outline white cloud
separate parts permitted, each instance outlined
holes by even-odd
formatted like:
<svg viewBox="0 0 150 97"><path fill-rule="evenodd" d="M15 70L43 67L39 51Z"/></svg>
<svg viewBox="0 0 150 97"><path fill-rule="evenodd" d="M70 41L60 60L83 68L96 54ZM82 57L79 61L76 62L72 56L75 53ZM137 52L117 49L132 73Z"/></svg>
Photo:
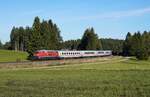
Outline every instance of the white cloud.
<svg viewBox="0 0 150 97"><path fill-rule="evenodd" d="M140 16L147 14L150 14L150 7L146 8L133 10L124 11L112 12L107 13L99 14L88 16L83 16L75 18L73 19L76 20L86 20L101 19L106 19L104 18L109 19L115 19L127 17Z"/></svg>

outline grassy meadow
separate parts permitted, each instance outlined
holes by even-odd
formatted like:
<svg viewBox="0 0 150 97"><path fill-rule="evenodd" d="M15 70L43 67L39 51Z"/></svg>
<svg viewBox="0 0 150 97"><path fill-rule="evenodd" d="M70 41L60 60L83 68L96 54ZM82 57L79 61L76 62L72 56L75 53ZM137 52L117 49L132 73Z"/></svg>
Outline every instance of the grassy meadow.
<svg viewBox="0 0 150 97"><path fill-rule="evenodd" d="M150 97L150 61L139 61L132 59L125 58L119 57L114 57L108 60L88 63L76 64L72 64L57 66L48 66L44 68L36 67L38 68L27 68L5 69L0 69L0 97Z"/></svg>
<svg viewBox="0 0 150 97"><path fill-rule="evenodd" d="M21 61L25 61L27 58L28 54L25 52L14 51L4 50L0 50L0 62L12 62Z"/></svg>

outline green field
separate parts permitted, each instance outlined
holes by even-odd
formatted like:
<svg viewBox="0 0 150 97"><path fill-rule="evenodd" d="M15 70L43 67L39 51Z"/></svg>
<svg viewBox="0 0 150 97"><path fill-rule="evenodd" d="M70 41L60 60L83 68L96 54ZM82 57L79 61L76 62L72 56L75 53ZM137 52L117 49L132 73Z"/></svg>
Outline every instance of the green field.
<svg viewBox="0 0 150 97"><path fill-rule="evenodd" d="M1 69L0 72L0 97L150 97L150 61L138 61L133 59L128 60L130 59L119 57L115 57L111 59L112 60L90 63L74 64L70 64L58 66L48 66L44 68L36 67L38 68L31 68Z"/></svg>
<svg viewBox="0 0 150 97"><path fill-rule="evenodd" d="M12 62L21 61L25 61L27 58L28 54L25 52L14 51L4 50L0 50L0 62Z"/></svg>

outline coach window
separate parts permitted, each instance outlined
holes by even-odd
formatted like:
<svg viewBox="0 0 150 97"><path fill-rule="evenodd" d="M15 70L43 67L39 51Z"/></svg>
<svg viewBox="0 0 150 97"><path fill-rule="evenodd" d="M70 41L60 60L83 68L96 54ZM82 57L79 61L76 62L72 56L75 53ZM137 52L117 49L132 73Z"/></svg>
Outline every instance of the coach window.
<svg viewBox="0 0 150 97"><path fill-rule="evenodd" d="M103 54L105 52L98 52L99 54Z"/></svg>
<svg viewBox="0 0 150 97"><path fill-rule="evenodd" d="M85 54L94 54L94 52L85 52Z"/></svg>

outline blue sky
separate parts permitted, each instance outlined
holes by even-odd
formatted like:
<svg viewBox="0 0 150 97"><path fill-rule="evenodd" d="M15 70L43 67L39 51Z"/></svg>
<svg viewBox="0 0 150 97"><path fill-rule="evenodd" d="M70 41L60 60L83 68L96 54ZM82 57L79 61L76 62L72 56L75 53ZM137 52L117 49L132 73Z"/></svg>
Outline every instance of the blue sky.
<svg viewBox="0 0 150 97"><path fill-rule="evenodd" d="M57 24L61 31L61 34L64 40L74 39L81 38L85 29L90 27L94 27L96 33L102 38L113 38L124 39L126 35L127 32L129 31L133 33L137 31L139 31L150 30L150 0L1 0L0 3L0 39L3 43L10 40L9 39L10 32L13 26L32 26L33 21L35 16L39 16L42 19L51 19Z"/></svg>

